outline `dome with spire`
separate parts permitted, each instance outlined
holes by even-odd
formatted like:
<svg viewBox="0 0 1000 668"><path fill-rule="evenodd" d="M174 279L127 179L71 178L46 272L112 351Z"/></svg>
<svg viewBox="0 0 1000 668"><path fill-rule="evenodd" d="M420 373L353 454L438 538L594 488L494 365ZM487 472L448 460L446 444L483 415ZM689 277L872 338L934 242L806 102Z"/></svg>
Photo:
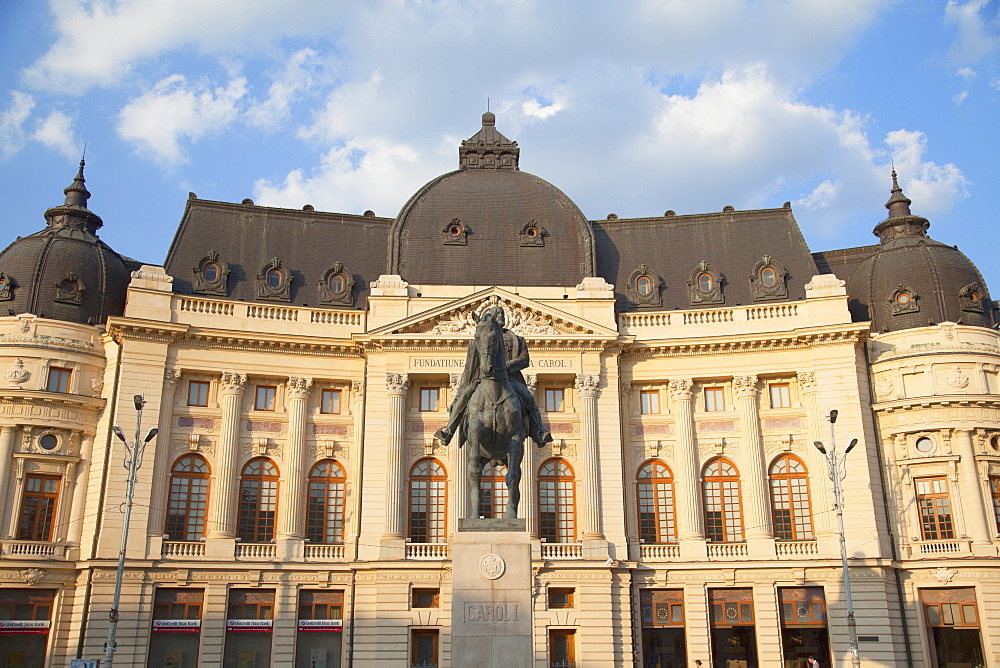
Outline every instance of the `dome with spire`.
<svg viewBox="0 0 1000 668"><path fill-rule="evenodd" d="M459 146L459 169L432 180L411 197L394 221L390 234L389 271L412 283L472 285L521 285L576 286L583 277L594 275L594 232L582 212L566 194L545 180L519 170L520 147L497 130L495 114L487 111L482 117L482 129Z"/></svg>
<svg viewBox="0 0 1000 668"><path fill-rule="evenodd" d="M44 214L47 224L45 228L31 235L16 240L0 253L0 309L7 308L7 314L31 313L43 317L71 322L97 324L102 323L110 316L123 314L130 271L126 261L97 237L97 230L104 225L102 219L86 207L91 194L85 186L84 171L85 161L81 159L78 173L71 184L64 190L65 199L62 205L50 208Z"/></svg>
<svg viewBox="0 0 1000 668"><path fill-rule="evenodd" d="M948 322L991 328L995 323L992 303L981 275L973 263L955 247L931 239L927 234L930 224L926 218L911 214L912 201L904 195L893 169L890 199L885 205L889 213L888 218L876 225L873 232L881 240L874 253L862 262L854 272L849 285L850 307L855 321L871 320L874 332L895 331Z"/></svg>

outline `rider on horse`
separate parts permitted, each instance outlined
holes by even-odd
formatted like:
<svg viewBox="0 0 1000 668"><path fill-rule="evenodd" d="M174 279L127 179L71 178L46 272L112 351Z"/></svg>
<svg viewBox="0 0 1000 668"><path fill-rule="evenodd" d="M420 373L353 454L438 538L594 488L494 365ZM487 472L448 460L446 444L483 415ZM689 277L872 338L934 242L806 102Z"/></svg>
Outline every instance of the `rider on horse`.
<svg viewBox="0 0 1000 668"><path fill-rule="evenodd" d="M502 330L507 363L507 373L509 382L516 393L526 414L528 426L528 434L540 448L553 440L551 433L543 428L539 410L532 394L528 389L521 371L529 366L528 348L524 338L505 328L506 320L502 306L495 306L489 311ZM435 432L435 439L447 445L456 432L459 425L464 418L467 405L480 381L475 378L466 378L470 375L466 373L462 380L468 380L459 387L458 392L449 409L449 423ZM474 349L475 341L470 343L470 351Z"/></svg>

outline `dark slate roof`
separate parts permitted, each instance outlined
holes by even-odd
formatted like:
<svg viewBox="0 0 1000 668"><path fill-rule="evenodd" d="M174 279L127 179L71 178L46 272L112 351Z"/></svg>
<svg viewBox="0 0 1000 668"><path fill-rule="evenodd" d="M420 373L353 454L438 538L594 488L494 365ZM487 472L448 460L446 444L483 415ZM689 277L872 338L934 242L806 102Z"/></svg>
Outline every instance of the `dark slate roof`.
<svg viewBox="0 0 1000 668"><path fill-rule="evenodd" d="M97 231L103 224L101 218L86 208L90 195L85 186L84 163L81 159L79 171L71 185L64 189L65 201L63 205L50 208L44 213L48 225L39 232L16 240L0 253L0 272L8 284L15 286L8 292L0 288L0 307L16 313L31 313L53 319L81 323L101 324L107 317L123 314L127 287L130 280L130 268L123 258L97 237ZM73 296L60 292L56 286L75 281L78 289Z"/></svg>
<svg viewBox="0 0 1000 668"><path fill-rule="evenodd" d="M835 274L839 279L849 282L855 271L860 264L877 250L878 244L842 249L814 252L813 257L820 272L826 274Z"/></svg>
<svg viewBox="0 0 1000 668"><path fill-rule="evenodd" d="M724 306L755 304L750 281L754 268L765 256L770 256L786 269L787 300L805 299L804 285L819 272L789 206L777 209L734 211L728 206L724 212L665 217L592 221L595 237L598 275L614 285L618 310L632 310L638 307L626 296L629 277L641 265L646 265L663 281L661 309L714 308L723 304L692 305L687 285L700 262L705 261L723 276Z"/></svg>
<svg viewBox="0 0 1000 668"><path fill-rule="evenodd" d="M288 304L321 307L318 283L335 263L340 262L354 276L353 307L362 309L366 307L370 283L385 273L388 230L392 219L315 211L310 208L299 210L256 206L248 200L243 205L198 199L192 194L189 198L182 220L167 255L164 270L174 278L174 291L181 294L194 294L194 270L211 251L217 251L231 272L227 284L228 298L249 301L258 301L256 277L273 258L279 258L283 267L290 269L292 278Z"/></svg>

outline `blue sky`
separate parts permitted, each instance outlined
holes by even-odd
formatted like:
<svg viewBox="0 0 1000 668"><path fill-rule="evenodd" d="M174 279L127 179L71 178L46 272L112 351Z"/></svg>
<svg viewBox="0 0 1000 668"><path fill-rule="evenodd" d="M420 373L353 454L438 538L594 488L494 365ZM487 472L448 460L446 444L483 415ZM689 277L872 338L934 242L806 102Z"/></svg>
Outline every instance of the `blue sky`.
<svg viewBox="0 0 1000 668"><path fill-rule="evenodd" d="M1000 107L1000 1L776 0L644 0L595 3L520 0L458 1L204 0L8 0L0 4L0 163L1 243L42 228L44 209L60 203L86 142L90 208L106 221L100 236L120 253L152 263L162 263L190 190L202 198L300 208L308 203L321 210L394 216L419 185L457 166L457 144L477 131L488 98L500 131L521 145L521 168L561 187L592 220L613 212L624 217L780 206L788 200L813 251L874 243L871 228L884 218L892 159L915 213L930 218L932 237L965 250L1000 297L999 236L995 231L1000 204L1000 146L996 121Z"/></svg>

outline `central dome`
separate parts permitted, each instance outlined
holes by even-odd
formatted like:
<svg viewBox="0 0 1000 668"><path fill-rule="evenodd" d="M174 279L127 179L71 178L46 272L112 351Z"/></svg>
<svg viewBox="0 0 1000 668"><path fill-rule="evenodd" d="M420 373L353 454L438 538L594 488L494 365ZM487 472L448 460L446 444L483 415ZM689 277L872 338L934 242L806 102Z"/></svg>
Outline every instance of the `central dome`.
<svg viewBox="0 0 1000 668"><path fill-rule="evenodd" d="M460 169L438 177L421 188L409 200L394 221L390 237L390 273L398 274L410 283L483 286L504 285L576 286L583 277L593 275L593 235L589 222L570 198L546 180L518 170L519 147L494 129L492 113L483 116L483 129L460 146Z"/></svg>

